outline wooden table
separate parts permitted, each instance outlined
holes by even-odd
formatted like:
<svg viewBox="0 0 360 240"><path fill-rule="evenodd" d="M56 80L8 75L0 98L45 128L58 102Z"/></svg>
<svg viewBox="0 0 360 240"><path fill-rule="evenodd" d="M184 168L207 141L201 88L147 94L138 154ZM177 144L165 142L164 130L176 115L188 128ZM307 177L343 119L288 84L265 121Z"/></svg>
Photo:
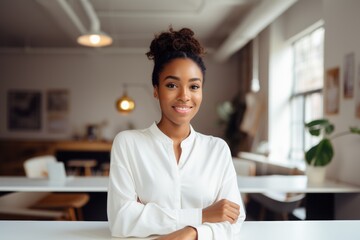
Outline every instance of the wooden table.
<svg viewBox="0 0 360 240"><path fill-rule="evenodd" d="M24 173L23 166L24 161L34 156L49 155L53 155L58 157L59 153L79 152L88 154L86 158L93 158L94 154L104 153L106 156L106 162L110 162L110 153L112 145L112 142L98 141L86 141L80 140L76 141L70 140L22 140L0 139L0 175L4 175L8 176L15 175L19 176ZM67 155L68 159L78 158L78 155ZM63 161L63 160L60 153L60 157L59 161ZM97 159L100 165L102 162Z"/></svg>
<svg viewBox="0 0 360 240"><path fill-rule="evenodd" d="M74 159L68 161L67 164L68 167L76 168L76 169L80 170L80 168L83 168L84 170L84 176L90 176L94 175L92 173L93 168L97 165L97 160L93 159ZM78 173L79 175L81 174L79 173ZM79 172L81 171L76 171Z"/></svg>
<svg viewBox="0 0 360 240"><path fill-rule="evenodd" d="M255 222L245 222L242 227L242 234L239 240L263 240L267 239L274 240L319 240L360 239L360 221L287 221ZM39 221L0 221L0 227L1 239L24 240L61 240L65 239L72 240L87 240L94 239L98 240L123 239L123 238L113 238L111 237L107 222L98 222L94 221L84 222ZM152 238L124 238L126 239L154 239Z"/></svg>

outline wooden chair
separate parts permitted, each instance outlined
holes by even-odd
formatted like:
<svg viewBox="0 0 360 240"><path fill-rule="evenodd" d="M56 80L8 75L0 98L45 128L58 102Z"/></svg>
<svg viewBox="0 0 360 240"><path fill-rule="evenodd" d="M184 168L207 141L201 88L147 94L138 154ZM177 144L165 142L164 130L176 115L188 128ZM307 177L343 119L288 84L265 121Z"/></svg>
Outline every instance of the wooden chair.
<svg viewBox="0 0 360 240"><path fill-rule="evenodd" d="M34 209L41 209L62 210L66 212L67 218L69 220L83 220L81 208L89 201L89 195L85 193L47 193L44 197L40 199L31 206ZM57 161L54 156L49 155L47 156L42 156L36 157L29 159L24 162L24 166L25 172L27 177L32 178L44 178L48 176L47 167L49 163L53 163Z"/></svg>
<svg viewBox="0 0 360 240"><path fill-rule="evenodd" d="M13 192L15 193L10 193L0 196L0 219L5 220L62 220L66 219L66 214L64 211L52 210L46 210L32 209L32 206L37 202L48 195L48 193L20 192Z"/></svg>
<svg viewBox="0 0 360 240"><path fill-rule="evenodd" d="M83 175L86 176L92 176L93 174L93 168L96 167L97 163L97 160L93 159L74 159L69 161L68 160L67 166L76 169L76 175L80 175L82 167L83 169Z"/></svg>

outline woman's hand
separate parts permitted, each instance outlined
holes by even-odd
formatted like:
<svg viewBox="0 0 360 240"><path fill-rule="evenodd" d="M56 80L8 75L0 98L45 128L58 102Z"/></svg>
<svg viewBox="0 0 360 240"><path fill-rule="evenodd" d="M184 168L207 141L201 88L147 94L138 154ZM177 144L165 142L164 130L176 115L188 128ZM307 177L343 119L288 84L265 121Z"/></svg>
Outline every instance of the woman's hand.
<svg viewBox="0 0 360 240"><path fill-rule="evenodd" d="M190 227L186 227L182 229L181 229L166 235L161 236L155 240L196 240L197 238L197 232L195 228Z"/></svg>
<svg viewBox="0 0 360 240"><path fill-rule="evenodd" d="M240 213L240 206L235 203L230 201L226 199L223 199L219 201L202 210L202 223L207 222L212 223L228 221L232 224L236 222L238 217Z"/></svg>

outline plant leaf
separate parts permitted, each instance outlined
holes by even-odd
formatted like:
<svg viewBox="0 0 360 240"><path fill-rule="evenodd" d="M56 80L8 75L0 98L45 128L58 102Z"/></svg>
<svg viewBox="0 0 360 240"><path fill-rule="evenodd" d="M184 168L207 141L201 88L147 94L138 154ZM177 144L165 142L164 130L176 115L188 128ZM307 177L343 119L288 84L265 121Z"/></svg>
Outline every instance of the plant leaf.
<svg viewBox="0 0 360 240"><path fill-rule="evenodd" d="M321 129L313 129L311 128L310 127L309 132L312 136L319 136L321 131Z"/></svg>
<svg viewBox="0 0 360 240"><path fill-rule="evenodd" d="M360 128L358 127L350 127L349 129L351 133L358 134L360 134Z"/></svg>
<svg viewBox="0 0 360 240"><path fill-rule="evenodd" d="M312 121L311 121L305 124L305 126L309 128L320 125L321 126L330 124L328 123L330 122L326 119L317 119Z"/></svg>
<svg viewBox="0 0 360 240"><path fill-rule="evenodd" d="M317 119L304 124L306 128L308 128L309 133L313 136L320 136L322 130L323 128L326 134L330 134L334 129L334 125L330 123L327 119Z"/></svg>
<svg viewBox="0 0 360 240"><path fill-rule="evenodd" d="M312 165L312 160L313 160L316 153L316 150L318 146L318 144L314 146L308 150L305 154L305 158L306 162L310 165Z"/></svg>
<svg viewBox="0 0 360 240"><path fill-rule="evenodd" d="M332 133L334 131L335 127L334 125L329 123L329 125L325 126L325 131L327 135L328 133L328 135Z"/></svg>
<svg viewBox="0 0 360 240"><path fill-rule="evenodd" d="M306 161L309 165L320 166L324 166L330 163L332 159L334 154L333 149L333 147L330 140L326 138L324 138L316 145L311 148L305 153L305 157Z"/></svg>

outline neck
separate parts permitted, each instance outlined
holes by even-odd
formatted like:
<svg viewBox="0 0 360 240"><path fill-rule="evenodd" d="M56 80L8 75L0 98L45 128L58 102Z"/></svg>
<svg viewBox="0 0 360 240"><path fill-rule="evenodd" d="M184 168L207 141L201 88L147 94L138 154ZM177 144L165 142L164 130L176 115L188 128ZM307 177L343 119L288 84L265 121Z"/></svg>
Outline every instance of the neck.
<svg viewBox="0 0 360 240"><path fill-rule="evenodd" d="M189 136L190 132L190 124L177 125L173 124L167 124L162 121L160 121L157 125L158 127L161 131L175 142L180 142Z"/></svg>

